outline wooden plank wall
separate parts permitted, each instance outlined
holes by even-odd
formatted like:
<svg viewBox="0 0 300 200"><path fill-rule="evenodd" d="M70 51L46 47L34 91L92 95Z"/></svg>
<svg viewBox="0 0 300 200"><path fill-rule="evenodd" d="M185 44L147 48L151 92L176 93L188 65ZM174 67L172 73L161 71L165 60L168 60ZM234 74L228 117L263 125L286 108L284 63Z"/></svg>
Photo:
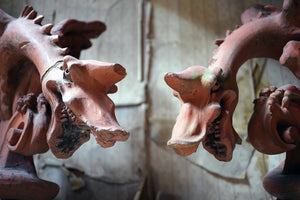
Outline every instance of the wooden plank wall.
<svg viewBox="0 0 300 200"><path fill-rule="evenodd" d="M163 81L164 74L169 71L176 72L181 71L192 65L201 65L206 66L216 47L213 42L217 38L223 38L227 29L233 29L236 24L240 24L240 14L249 6L255 3L274 5L281 9L282 0L150 0L87 0L83 2L79 0L28 1L16 0L0 0L0 8L17 17L25 4L33 5L35 9L45 16L45 23L56 23L66 18L73 18L87 21L96 19L103 21L107 24L107 31L98 39L93 41L93 47L82 54L82 58L113 62L117 62L126 67L128 75L125 80L118 84L119 92L111 98L116 102L117 110L117 117L121 125L131 131L131 138L126 142L117 144L111 149L101 149L93 139L78 150L71 159L58 161L59 165L78 168L90 176L120 184L140 183L147 174L150 184L148 188L153 190L152 197L156 199L190 199L213 200L218 199L243 200L274 199L263 190L261 182L262 178L267 171L275 167L283 157L263 155L255 151L244 141L244 145L238 148L249 153L245 157L229 163L224 167L216 162L208 166L200 162L202 156L209 161L215 158L207 154L199 153L198 161L193 158L184 158L177 155L165 146L170 135L177 115L179 111L179 102L172 96L171 91ZM247 123L252 110L252 101L259 88L274 85L279 86L286 83L292 83L299 85L298 80L289 72L274 61L261 59L254 59L245 64L239 73L238 77L241 94L240 101L236 111L234 125L241 136L245 140ZM252 82L251 69L256 63L265 67L264 75L254 91ZM49 152L46 156L39 156L39 162L44 163L55 160ZM109 190L120 199L127 199L122 194L123 190ZM130 189L137 190L137 186ZM100 200L101 194L97 194Z"/></svg>

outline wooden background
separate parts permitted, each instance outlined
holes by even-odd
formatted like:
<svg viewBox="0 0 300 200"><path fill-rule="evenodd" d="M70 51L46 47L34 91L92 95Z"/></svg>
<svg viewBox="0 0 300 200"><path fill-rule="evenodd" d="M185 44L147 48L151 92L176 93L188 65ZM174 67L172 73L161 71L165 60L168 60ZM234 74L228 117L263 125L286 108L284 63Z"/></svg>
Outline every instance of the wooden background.
<svg viewBox="0 0 300 200"><path fill-rule="evenodd" d="M198 65L207 66L213 51L216 47L213 43L215 39L224 37L226 29L233 29L237 24L241 24L240 15L246 8L255 3L268 4L281 8L282 0L124 0L54 0L44 1L0 0L0 8L13 16L18 16L24 5L31 5L41 14L45 16L45 23L57 23L66 18L73 18L86 21L95 20L103 21L107 26L107 30L99 39L93 40L92 48L84 52L81 58L120 63L126 68L128 76L118 84L119 89L118 93L111 96L117 106L116 111L117 117L121 125L131 132L130 140L117 144L113 148L103 149L97 145L93 137L76 152L72 158L65 160L55 159L50 152L36 157L37 167L42 177L56 181L62 186L66 186L61 191L61 199L76 198L87 196L91 199L133 199L142 181L147 175L148 181L148 190L153 199L187 199L216 200L231 199L252 200L275 199L265 192L262 186L261 181L266 172L275 167L284 157L283 155L275 156L264 155L254 150L246 140L247 123L253 108L252 101L261 88L273 85L280 86L287 83L299 84L298 80L287 70L276 61L267 59L254 59L247 61L238 73L238 78L240 93L240 100L234 116L234 126L243 140L243 145L236 147L233 161L226 163L217 162L212 156L200 149L195 155L184 158L177 155L170 149L166 147L166 142L169 138L179 110L179 102L173 97L172 93L163 80L164 74L169 71L178 72L192 65ZM84 172L88 178L84 178L85 186L78 190L72 192L70 186L71 178L60 171L75 168ZM259 66L263 76L259 79L251 73L255 66Z"/></svg>

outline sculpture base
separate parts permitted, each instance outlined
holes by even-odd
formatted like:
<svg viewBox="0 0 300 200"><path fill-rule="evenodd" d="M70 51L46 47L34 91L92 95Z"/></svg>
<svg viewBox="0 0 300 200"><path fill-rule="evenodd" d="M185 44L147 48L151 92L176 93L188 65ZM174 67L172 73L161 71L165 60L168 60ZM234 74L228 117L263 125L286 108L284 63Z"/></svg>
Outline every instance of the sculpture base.
<svg viewBox="0 0 300 200"><path fill-rule="evenodd" d="M296 200L300 199L300 175L298 174L285 174L283 173L284 163L281 163L278 167L273 170L266 175L263 180L263 185L266 191L270 193L272 195L276 197L280 200Z"/></svg>
<svg viewBox="0 0 300 200"><path fill-rule="evenodd" d="M57 194L59 190L59 186L57 184L39 179L37 176L36 171L34 165L32 156L25 156L21 154L13 152L8 148L7 141L7 136L6 131L9 124L9 120L1 121L0 126L0 199L17 199L40 200L49 200L54 198Z"/></svg>
<svg viewBox="0 0 300 200"><path fill-rule="evenodd" d="M0 197L6 199L21 199L42 200L53 199L57 194L59 190L59 186L57 184L39 179L39 178L23 170L13 169L0 169Z"/></svg>

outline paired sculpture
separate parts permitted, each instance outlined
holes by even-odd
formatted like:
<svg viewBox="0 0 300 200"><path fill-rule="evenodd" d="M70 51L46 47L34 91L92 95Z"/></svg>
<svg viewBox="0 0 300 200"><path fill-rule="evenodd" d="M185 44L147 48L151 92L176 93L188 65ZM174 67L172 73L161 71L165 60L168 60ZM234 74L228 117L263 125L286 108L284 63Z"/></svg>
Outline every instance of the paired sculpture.
<svg viewBox="0 0 300 200"><path fill-rule="evenodd" d="M101 21L83 22L71 19L63 21L55 26L51 24L41 25L44 16L37 16L37 12L31 7L26 6L18 19L13 18L0 10L0 74L1 78L0 87L1 91L0 96L0 131L0 198L29 199L51 199L55 197L59 189L56 184L42 180L37 177L33 163L32 155L46 152L49 148L57 158L68 158L85 142L89 139L91 133L93 133L98 143L103 147L112 147L116 141L125 141L130 134L121 128L116 119L114 111L114 104L106 94L118 91L115 84L126 76L126 71L120 64L107 63L91 60L78 60L81 50L91 47L90 39L98 37L107 28Z"/></svg>
<svg viewBox="0 0 300 200"><path fill-rule="evenodd" d="M246 10L241 17L243 25L232 31L228 31L224 40L219 39L215 41L219 47L210 61L209 67L193 66L179 73L167 73L164 80L173 90L174 95L180 100L181 105L180 112L173 129L172 136L168 143L178 154L186 156L196 151L201 141L206 150L215 156L219 161L230 161L236 144L242 142L232 125L232 116L238 101L238 89L236 79L236 75L241 65L250 58L259 57L266 57L275 59L292 71L296 77L300 80L300 0L284 0L282 11L272 6L255 5ZM278 88L272 87L262 90L258 99L254 101L254 111L248 126L248 133L251 144L262 153L275 154L286 152L286 161L269 173L263 180L263 185L269 193L281 199L300 199L300 155L299 134L300 122L297 117L300 113L300 91L297 87L289 85Z"/></svg>
<svg viewBox="0 0 300 200"><path fill-rule="evenodd" d="M53 27L51 24L41 26L43 16L39 16L31 7L25 7L20 17L16 19L0 11L0 71L1 81L0 106L1 127L0 142L0 198L45 199L53 199L59 190L56 184L39 179L36 174L31 155L46 152L49 148L57 158L68 158L85 142L89 139L89 134L93 133L98 143L103 147L113 146L116 141L124 141L130 135L118 125L114 112L114 104L106 95L117 91L116 83L125 78L126 72L122 65L89 60L78 60L81 50L91 46L90 39L97 37L105 30L105 25L99 21L89 22L82 22L75 20L66 20ZM185 156L195 152L202 141L204 148L221 161L230 161L236 143L242 142L232 125L232 116L238 101L238 89L236 79L237 71L246 60L255 57L267 57L279 60L281 64L286 65L300 80L300 19L300 0L285 0L281 11L271 6L254 5L242 14L242 26L233 31L228 31L226 39L215 41L219 47L211 60L208 68L193 66L180 73L167 73L165 80L181 103L181 109L168 144L179 154ZM262 90L258 99L254 100L255 108L248 127L249 140L258 151L269 154L287 153L285 162L268 174L264 179L264 186L269 193L281 199L300 198L299 186L300 160L299 132L300 124L297 116L300 112L300 91L296 86L289 85L278 88L272 87Z"/></svg>

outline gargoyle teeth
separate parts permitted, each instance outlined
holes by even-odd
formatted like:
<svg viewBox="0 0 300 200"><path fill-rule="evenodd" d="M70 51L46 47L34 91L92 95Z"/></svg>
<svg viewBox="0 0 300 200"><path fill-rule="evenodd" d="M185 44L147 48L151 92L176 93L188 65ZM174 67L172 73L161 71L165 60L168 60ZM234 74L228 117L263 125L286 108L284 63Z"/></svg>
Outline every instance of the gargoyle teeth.
<svg viewBox="0 0 300 200"><path fill-rule="evenodd" d="M41 28L42 32L46 34L50 35L51 29L53 28L53 24L45 24L47 25L43 25Z"/></svg>
<svg viewBox="0 0 300 200"><path fill-rule="evenodd" d="M40 25L41 25L42 20L43 22L44 16L42 15L37 16L34 20L34 23Z"/></svg>
<svg viewBox="0 0 300 200"><path fill-rule="evenodd" d="M208 147L212 147L213 143L210 141L209 141L205 143L205 146Z"/></svg>
<svg viewBox="0 0 300 200"><path fill-rule="evenodd" d="M214 135L220 135L221 133L221 131L219 130L217 131L216 129L214 133L216 134Z"/></svg>
<svg viewBox="0 0 300 200"><path fill-rule="evenodd" d="M76 124L78 123L78 121L76 116L65 104L63 107L62 105L60 120L62 121L60 122L70 121Z"/></svg>
<svg viewBox="0 0 300 200"><path fill-rule="evenodd" d="M63 122L69 121L69 117L67 113L64 111L62 111L60 119L62 123Z"/></svg>
<svg viewBox="0 0 300 200"><path fill-rule="evenodd" d="M215 130L215 134L218 135L222 134L221 133L221 130L219 129L217 130Z"/></svg>
<svg viewBox="0 0 300 200"><path fill-rule="evenodd" d="M214 137L214 139L216 142L220 142L221 141L221 137L219 135L218 137Z"/></svg>
<svg viewBox="0 0 300 200"><path fill-rule="evenodd" d="M212 142L209 142L205 143L205 146L210 148L213 149L213 150L217 155L222 156L226 155L227 149L227 148L224 144L220 143Z"/></svg>
<svg viewBox="0 0 300 200"><path fill-rule="evenodd" d="M64 117L60 118L60 120L62 123L65 122L69 121L69 118L67 117Z"/></svg>
<svg viewBox="0 0 300 200"><path fill-rule="evenodd" d="M69 114L69 118L73 123L77 123L77 119L76 115L71 111L73 110L70 110L66 105L68 116Z"/></svg>
<svg viewBox="0 0 300 200"><path fill-rule="evenodd" d="M77 117L74 115L71 116L71 121L75 123L76 123Z"/></svg>
<svg viewBox="0 0 300 200"><path fill-rule="evenodd" d="M219 128L218 130L216 130L214 131L214 135L217 134L217 135L221 134L221 132Z"/></svg>
<svg viewBox="0 0 300 200"><path fill-rule="evenodd" d="M68 113L66 109L63 109L61 112L62 115L64 115L68 116Z"/></svg>
<svg viewBox="0 0 300 200"><path fill-rule="evenodd" d="M225 145L218 143L218 146L217 150L219 154L226 154L227 149Z"/></svg>
<svg viewBox="0 0 300 200"><path fill-rule="evenodd" d="M226 152L227 150L226 146L221 143L221 126L222 114L220 114L213 122L212 121L208 127L206 139L206 142L204 143L205 147L209 148L214 151L213 152L219 156L226 156Z"/></svg>

